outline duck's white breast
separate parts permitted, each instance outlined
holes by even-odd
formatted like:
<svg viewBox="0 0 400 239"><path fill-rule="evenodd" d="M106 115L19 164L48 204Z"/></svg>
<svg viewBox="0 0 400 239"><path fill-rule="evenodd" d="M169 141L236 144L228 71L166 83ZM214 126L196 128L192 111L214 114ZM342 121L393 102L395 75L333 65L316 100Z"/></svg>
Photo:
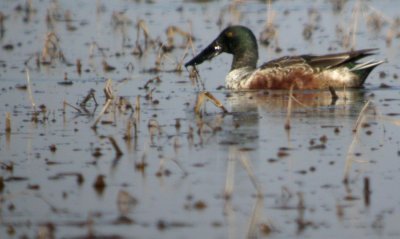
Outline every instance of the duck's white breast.
<svg viewBox="0 0 400 239"><path fill-rule="evenodd" d="M242 67L244 68L235 69L230 71L226 77L225 82L227 88L237 90L246 88L246 83L248 78L250 77L254 70L252 68L248 67Z"/></svg>

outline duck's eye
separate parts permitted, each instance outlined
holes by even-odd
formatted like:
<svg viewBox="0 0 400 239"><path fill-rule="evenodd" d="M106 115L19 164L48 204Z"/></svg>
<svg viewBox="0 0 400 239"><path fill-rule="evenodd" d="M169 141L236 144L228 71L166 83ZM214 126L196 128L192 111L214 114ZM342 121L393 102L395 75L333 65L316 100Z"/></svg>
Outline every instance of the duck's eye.
<svg viewBox="0 0 400 239"><path fill-rule="evenodd" d="M225 35L229 38L232 38L234 34L232 33L234 32L229 31L225 33L227 34Z"/></svg>

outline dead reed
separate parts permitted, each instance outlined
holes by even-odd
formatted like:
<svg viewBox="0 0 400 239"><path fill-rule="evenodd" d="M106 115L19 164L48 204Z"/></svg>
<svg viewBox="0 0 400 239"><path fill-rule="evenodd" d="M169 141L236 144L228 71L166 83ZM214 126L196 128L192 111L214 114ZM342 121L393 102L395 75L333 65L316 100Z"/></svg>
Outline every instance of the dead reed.
<svg viewBox="0 0 400 239"><path fill-rule="evenodd" d="M366 110L371 102L369 99L364 105L360 112L355 124L352 129L354 133L357 133L358 130L362 121L363 121L365 116L364 114Z"/></svg>
<svg viewBox="0 0 400 239"><path fill-rule="evenodd" d="M267 7L267 13L266 11L267 17L266 22L263 29L260 34L259 37L260 43L266 46L270 46L275 45L276 49L281 49L279 48L278 35L278 30L274 23L274 19L276 15L277 14L273 11L272 6L271 0L268 0Z"/></svg>
<svg viewBox="0 0 400 239"><path fill-rule="evenodd" d="M212 102L216 107L220 108L223 112L224 113L228 113L228 112L221 102L209 92L207 91L203 91L205 92L201 92L198 94L195 106L194 111L197 115L200 115L200 109L203 105L206 100L208 100Z"/></svg>
<svg viewBox="0 0 400 239"><path fill-rule="evenodd" d="M123 153L119 146L114 138L115 137L109 136L108 138L115 151L116 155L116 158L118 158L122 156L123 154Z"/></svg>
<svg viewBox="0 0 400 239"><path fill-rule="evenodd" d="M40 64L44 65L48 65L53 63L54 60L58 59L62 62L68 65L70 65L71 64L67 61L61 48L60 41L59 37L57 36L55 32L48 32L45 38L44 45L41 52L40 59Z"/></svg>
<svg viewBox="0 0 400 239"><path fill-rule="evenodd" d="M354 151L359 139L359 130L362 124L366 118L365 112L368 107L370 103L369 99L365 104L361 110L354 126L352 130L353 132L353 138L348 150L345 163L344 177L343 182L348 183L349 181L349 176L352 164L354 160Z"/></svg>
<svg viewBox="0 0 400 239"><path fill-rule="evenodd" d="M26 74L27 86L27 90L31 105L32 106L33 114L36 115L36 105L33 97L31 85L29 69L27 67L26 70Z"/></svg>
<svg viewBox="0 0 400 239"><path fill-rule="evenodd" d="M227 167L225 184L224 191L223 195L225 200L229 200L232 196L234 185L234 176L236 161L235 150L232 148L230 148L229 153L229 157L227 163Z"/></svg>
<svg viewBox="0 0 400 239"><path fill-rule="evenodd" d="M254 171L246 153L235 148L230 149L230 150L227 168L226 180L225 183L224 193L223 193L225 200L230 200L230 199L232 195L234 183L234 176L236 160L240 160L241 164L246 171L248 176L250 180L257 192L257 198L263 198L263 191L261 187L254 174Z"/></svg>
<svg viewBox="0 0 400 239"><path fill-rule="evenodd" d="M371 192L370 185L370 181L369 177L365 177L363 182L364 182L363 188L364 204L367 206L371 205L370 204L370 196Z"/></svg>
<svg viewBox="0 0 400 239"><path fill-rule="evenodd" d="M257 198L252 210L251 216L248 224L248 228L246 238L259 238L260 227L261 215L262 210L263 206L263 198ZM267 226L265 223L264 226Z"/></svg>
<svg viewBox="0 0 400 239"><path fill-rule="evenodd" d="M11 125L11 116L10 112L6 112L5 127L5 131L7 134L11 133L12 130Z"/></svg>
<svg viewBox="0 0 400 239"><path fill-rule="evenodd" d="M98 105L97 101L95 97L95 91L94 89L90 89L87 94L84 98L79 104L82 108L82 106L86 106L86 105L90 99L94 99L93 100L96 106Z"/></svg>
<svg viewBox="0 0 400 239"><path fill-rule="evenodd" d="M2 14L4 13L0 11L0 38L1 40L4 36L5 31L4 22L6 18L4 14Z"/></svg>
<svg viewBox="0 0 400 239"><path fill-rule="evenodd" d="M82 111L78 108L76 107L64 100L63 103L63 111L65 114L66 110L67 105L68 106L72 108L78 112L78 113L82 113Z"/></svg>
<svg viewBox="0 0 400 239"><path fill-rule="evenodd" d="M291 120L292 104L293 93L293 89L294 85L293 84L290 88L289 93L288 103L287 110L287 114L284 126L285 130L290 130L291 126L290 122Z"/></svg>
<svg viewBox="0 0 400 239"><path fill-rule="evenodd" d="M93 130L97 128L97 125L103 115L112 103L114 98L114 96L112 88L112 80L110 79L108 79L103 90L105 94L106 98L106 101L102 109L96 119L92 126Z"/></svg>

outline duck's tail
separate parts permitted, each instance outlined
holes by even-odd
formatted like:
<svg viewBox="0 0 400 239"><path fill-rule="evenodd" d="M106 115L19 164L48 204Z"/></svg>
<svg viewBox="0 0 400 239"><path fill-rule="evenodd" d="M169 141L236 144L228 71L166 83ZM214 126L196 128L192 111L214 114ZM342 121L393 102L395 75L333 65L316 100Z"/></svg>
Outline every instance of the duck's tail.
<svg viewBox="0 0 400 239"><path fill-rule="evenodd" d="M371 60L366 62L354 64L355 65L351 67L350 70L359 76L360 84L361 85L363 84L365 80L373 69L377 66L383 63L385 63L386 62L382 60L380 61Z"/></svg>

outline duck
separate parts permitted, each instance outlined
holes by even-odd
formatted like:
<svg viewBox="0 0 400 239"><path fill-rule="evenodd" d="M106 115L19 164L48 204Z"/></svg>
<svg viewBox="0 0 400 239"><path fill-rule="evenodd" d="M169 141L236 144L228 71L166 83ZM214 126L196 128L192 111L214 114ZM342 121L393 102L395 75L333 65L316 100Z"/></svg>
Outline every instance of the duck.
<svg viewBox="0 0 400 239"><path fill-rule="evenodd" d="M266 62L257 68L258 54L258 46L256 38L250 29L241 25L233 25L224 29L215 40L210 43L207 47L189 61L185 63L185 67L194 67L223 53L233 54L231 68L225 79L225 84L226 88L234 90L244 90L267 89L287 90L292 88L295 90L316 90L352 88L362 88L365 81L372 70L377 66L385 62L382 60L377 61L371 60L363 62L359 62L359 60L368 56L374 55L377 49L364 49L324 55L315 55L309 54L293 56L286 56Z"/></svg>

